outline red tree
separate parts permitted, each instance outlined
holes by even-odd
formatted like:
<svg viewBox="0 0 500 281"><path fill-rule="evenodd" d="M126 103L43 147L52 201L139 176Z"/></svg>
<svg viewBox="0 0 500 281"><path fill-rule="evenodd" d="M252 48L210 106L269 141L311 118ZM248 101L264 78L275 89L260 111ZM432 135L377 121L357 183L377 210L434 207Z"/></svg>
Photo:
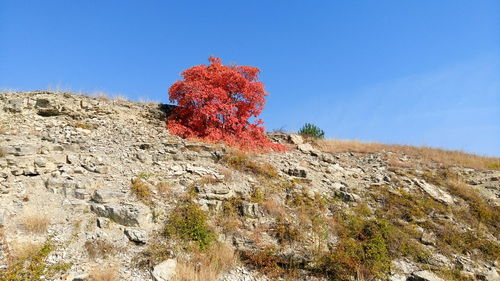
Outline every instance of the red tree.
<svg viewBox="0 0 500 281"><path fill-rule="evenodd" d="M262 119L256 119L263 109L266 94L263 83L257 81L259 69L251 66L222 65L220 58L209 57L210 65L198 65L181 72L184 79L174 83L169 90L169 100L178 105L169 117L167 127L170 132L185 138L199 138L213 142L222 141L232 146L247 150L285 150L284 146L273 143L265 136ZM252 123L249 119L254 119Z"/></svg>

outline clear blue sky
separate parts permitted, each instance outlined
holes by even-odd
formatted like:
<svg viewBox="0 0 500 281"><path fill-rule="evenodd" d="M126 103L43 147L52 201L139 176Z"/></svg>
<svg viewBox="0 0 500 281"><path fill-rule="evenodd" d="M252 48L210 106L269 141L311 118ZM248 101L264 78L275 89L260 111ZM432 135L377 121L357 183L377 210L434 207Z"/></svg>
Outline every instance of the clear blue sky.
<svg viewBox="0 0 500 281"><path fill-rule="evenodd" d="M114 95L168 102L167 89L179 76L182 70L194 65L206 63L209 55L222 57L223 62L261 67L261 77L269 94L267 106L262 115L268 130L283 128L293 132L306 122L317 124L332 138L432 146L469 151L485 155L500 156L500 1L474 0L404 0L284 1L35 1L0 0L0 88L19 90L58 88L91 93L99 91Z"/></svg>

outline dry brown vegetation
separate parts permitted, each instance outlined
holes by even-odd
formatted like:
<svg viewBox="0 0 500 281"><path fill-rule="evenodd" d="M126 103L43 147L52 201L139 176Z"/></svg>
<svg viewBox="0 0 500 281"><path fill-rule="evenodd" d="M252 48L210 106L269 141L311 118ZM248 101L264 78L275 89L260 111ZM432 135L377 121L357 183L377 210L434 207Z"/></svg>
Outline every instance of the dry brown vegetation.
<svg viewBox="0 0 500 281"><path fill-rule="evenodd" d="M314 143L320 150L332 153L355 152L359 153L390 152L400 154L404 154L419 159L425 163L435 163L440 164L446 167L457 165L467 167L479 169L495 169L500 170L500 158L480 156L459 151L454 151L428 147L423 146L421 147L405 145L391 145L369 142L363 142L352 140L318 140Z"/></svg>
<svg viewBox="0 0 500 281"><path fill-rule="evenodd" d="M237 150L232 150L225 154L223 161L230 167L234 169L239 171L252 173L259 176L270 178L278 178L278 173L275 167L268 163L257 161L253 158L251 154L247 153Z"/></svg>
<svg viewBox="0 0 500 281"><path fill-rule="evenodd" d="M90 281L114 281L118 280L118 269L114 266L108 266L104 267L94 267L90 273L89 275L90 279Z"/></svg>
<svg viewBox="0 0 500 281"><path fill-rule="evenodd" d="M175 281L215 281L219 275L233 268L238 262L238 258L234 251L228 246L220 243L207 251L194 253L190 259L183 260L179 261L176 270L176 274L174 278Z"/></svg>
<svg viewBox="0 0 500 281"><path fill-rule="evenodd" d="M232 170L228 168L223 167L219 169L219 173L224 176L223 181L227 183L232 182L234 179L234 175L233 170Z"/></svg>
<svg viewBox="0 0 500 281"><path fill-rule="evenodd" d="M157 184L156 183L155 187L157 191L160 195L164 197L172 194L172 188L174 186L170 183L165 182L161 182Z"/></svg>
<svg viewBox="0 0 500 281"><path fill-rule="evenodd" d="M93 124L90 124L82 122L77 122L74 124L75 128L79 128L88 130L92 130L97 128L97 126Z"/></svg>
<svg viewBox="0 0 500 281"><path fill-rule="evenodd" d="M50 219L45 215L36 213L32 213L31 211L26 213L21 217L21 222L24 229L29 232L34 233L45 233L47 230L50 223Z"/></svg>
<svg viewBox="0 0 500 281"><path fill-rule="evenodd" d="M117 247L110 242L104 239L97 239L93 240L88 240L84 245L85 248L90 258L95 259L99 257L100 258L106 258L113 255L118 251Z"/></svg>
<svg viewBox="0 0 500 281"><path fill-rule="evenodd" d="M152 195L149 186L150 185L140 178L133 180L131 188L131 192L140 200L147 204L150 202Z"/></svg>
<svg viewBox="0 0 500 281"><path fill-rule="evenodd" d="M25 242L12 242L11 245L10 249L11 249L12 258L16 261L24 260L34 255L41 249L43 245L39 243Z"/></svg>

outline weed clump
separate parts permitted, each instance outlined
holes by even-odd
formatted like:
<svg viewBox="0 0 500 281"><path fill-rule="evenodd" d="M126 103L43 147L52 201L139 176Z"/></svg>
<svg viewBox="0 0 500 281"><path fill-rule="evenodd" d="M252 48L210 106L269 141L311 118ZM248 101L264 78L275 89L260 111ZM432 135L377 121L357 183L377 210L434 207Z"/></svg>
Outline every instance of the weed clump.
<svg viewBox="0 0 500 281"><path fill-rule="evenodd" d="M97 128L97 126L92 124L82 122L78 122L74 124L75 128L85 129L88 130L92 130Z"/></svg>
<svg viewBox="0 0 500 281"><path fill-rule="evenodd" d="M138 199L144 202L149 202L151 199L151 191L147 183L145 183L142 179L138 178L132 182L131 191Z"/></svg>
<svg viewBox="0 0 500 281"><path fill-rule="evenodd" d="M99 258L108 258L109 256L113 256L117 251L117 249L112 243L107 240L103 239L96 239L94 240L89 240L85 242L84 246L90 258L94 259Z"/></svg>
<svg viewBox="0 0 500 281"><path fill-rule="evenodd" d="M234 150L224 155L223 161L230 167L237 170L244 172L249 172L254 174L258 176L264 176L262 177L273 179L278 177L278 172L275 167L268 163L263 163L257 162L251 159L245 152L239 151Z"/></svg>
<svg viewBox="0 0 500 281"><path fill-rule="evenodd" d="M48 228L50 223L50 219L47 216L32 212L28 212L30 213L24 214L21 218L21 222L25 230L32 233L44 233L46 232Z"/></svg>
<svg viewBox="0 0 500 281"><path fill-rule="evenodd" d="M180 204L172 211L171 215L166 224L164 231L166 236L178 238L184 241L193 242L202 250L206 249L215 241L216 237L215 233L209 225L207 221L208 219L207 214L195 203L188 201Z"/></svg>

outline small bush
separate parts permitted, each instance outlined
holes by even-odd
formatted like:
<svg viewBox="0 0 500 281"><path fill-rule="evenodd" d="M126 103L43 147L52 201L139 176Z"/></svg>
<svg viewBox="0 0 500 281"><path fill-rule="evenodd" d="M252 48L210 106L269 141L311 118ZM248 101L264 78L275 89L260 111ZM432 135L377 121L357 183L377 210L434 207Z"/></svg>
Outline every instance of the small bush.
<svg viewBox="0 0 500 281"><path fill-rule="evenodd" d="M317 271L321 272L333 280L352 280L353 275L359 279L364 280L369 280L374 277L383 277L389 270L391 258L389 251L390 243L389 245L390 238L394 230L388 221L381 219L367 219L357 215L352 215L344 214L337 217L339 232L339 240L335 249L319 258Z"/></svg>
<svg viewBox="0 0 500 281"><path fill-rule="evenodd" d="M176 237L186 241L191 241L196 243L199 249L203 250L209 247L215 240L216 236L213 230L208 226L207 219L207 215L204 211L200 209L198 205L189 201L182 203L173 210L169 219L165 227L165 235L171 237Z"/></svg>
<svg viewBox="0 0 500 281"><path fill-rule="evenodd" d="M492 261L500 259L500 243L496 242L484 237L482 233L478 231L469 230L463 231L448 223L444 223L436 229L438 239L437 240L437 247L442 251L451 255L456 252L464 254L470 254L472 249L477 249L479 254L485 258Z"/></svg>
<svg viewBox="0 0 500 281"><path fill-rule="evenodd" d="M319 139L323 139L324 137L324 131L315 125L314 124L306 123L299 131L298 133L303 136L305 137L309 137Z"/></svg>

